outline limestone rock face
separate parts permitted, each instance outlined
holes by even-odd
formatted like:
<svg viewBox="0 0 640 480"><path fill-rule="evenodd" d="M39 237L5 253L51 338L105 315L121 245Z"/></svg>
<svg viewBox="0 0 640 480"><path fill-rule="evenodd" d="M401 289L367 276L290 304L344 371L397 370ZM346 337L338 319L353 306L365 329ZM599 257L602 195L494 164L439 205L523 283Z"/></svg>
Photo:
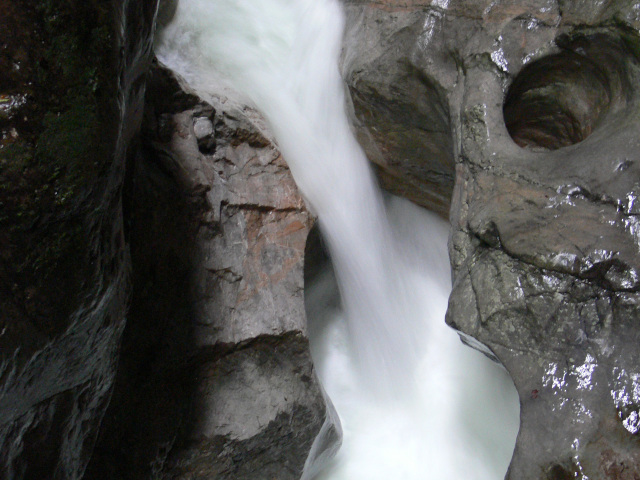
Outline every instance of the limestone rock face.
<svg viewBox="0 0 640 480"><path fill-rule="evenodd" d="M471 342L499 360L509 370L521 397L521 428L508 477L513 480L586 478L594 480L640 478L640 356L639 293L640 244L638 234L639 142L640 2L593 2L529 1L444 1L347 1L348 27L343 69L353 97L355 117L368 150L378 151L383 177L395 177L395 191L410 188L418 196L441 172L449 183L455 166L455 185L452 197L450 251L455 280L446 321ZM411 156L398 139L418 132L421 144ZM418 202L436 209L446 205L447 190L438 198L426 196Z"/></svg>
<svg viewBox="0 0 640 480"><path fill-rule="evenodd" d="M0 3L0 243L0 477L4 479L78 479L83 475L111 392L129 291L129 262L125 239L120 195L125 161L132 137L139 128L144 90L144 76L149 62L156 3L73 1L64 2L9 0Z"/></svg>
<svg viewBox="0 0 640 480"><path fill-rule="evenodd" d="M306 239L313 222L280 153L269 138L257 113L226 98L213 98L210 105L188 93L171 72L156 66L149 82L144 129L144 151L134 162L129 195L134 291L115 393L104 423L89 478L252 479L298 479L327 448L334 448L340 437L336 416L326 403L315 376L309 352L303 301L303 264ZM315 439L323 431L308 460Z"/></svg>

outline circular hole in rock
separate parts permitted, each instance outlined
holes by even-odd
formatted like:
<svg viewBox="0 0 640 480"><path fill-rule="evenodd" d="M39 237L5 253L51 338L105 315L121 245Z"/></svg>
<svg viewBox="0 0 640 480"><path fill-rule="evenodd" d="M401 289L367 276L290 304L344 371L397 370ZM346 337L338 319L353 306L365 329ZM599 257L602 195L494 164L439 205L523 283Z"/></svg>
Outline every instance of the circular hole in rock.
<svg viewBox="0 0 640 480"><path fill-rule="evenodd" d="M610 106L612 96L607 73L598 64L586 57L572 51L565 51L558 54L543 58L525 67L517 76L508 90L503 109L505 123L510 136L521 147L533 150L554 150L581 142L590 135Z"/></svg>

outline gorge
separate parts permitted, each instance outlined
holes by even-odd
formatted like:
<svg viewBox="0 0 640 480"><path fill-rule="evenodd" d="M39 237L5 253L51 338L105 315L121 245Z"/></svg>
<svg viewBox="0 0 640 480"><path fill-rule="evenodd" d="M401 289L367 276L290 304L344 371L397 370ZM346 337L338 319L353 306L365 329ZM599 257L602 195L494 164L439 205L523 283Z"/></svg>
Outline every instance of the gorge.
<svg viewBox="0 0 640 480"><path fill-rule="evenodd" d="M318 297L339 316L394 316L405 307L374 307L383 295L399 302L404 282L421 290L449 291L437 283L424 286L422 265L439 265L439 281L449 281L443 269L443 228L435 216L426 220L439 235L436 258L429 257L423 215L400 207L398 199L364 202L373 217L392 209L383 229L367 230L367 213L346 220L322 241L313 224L339 195L346 165L316 170L307 186L328 175L327 185L307 193L289 152L300 149L310 157L345 140L336 132L353 129L383 188L450 219L449 252L453 276L446 321L466 342L505 365L520 397L520 429L506 479L637 479L640 359L638 352L637 108L639 7L636 2L492 1L343 1L345 36L313 48L319 33L305 30L309 43L300 46L298 74L320 79L331 72L313 66L326 47L341 55L332 82L339 92L344 81L349 119L312 124L262 116L235 93L243 82L206 79L210 94L151 59L155 21L166 26L181 4L135 2L41 4L12 0L1 7L15 25L31 25L13 39L4 34L2 98L0 320L0 458L5 478L154 478L287 479L314 476L336 450L342 434L337 415L316 379L316 370L335 371L346 355L340 349L312 362L308 337L341 339L327 311L320 320L311 300ZM388 279L362 306L345 303L341 314L320 245L324 241L334 252L345 230L353 230L355 256L332 253L336 271L374 246L365 280ZM391 371L393 398L406 386L406 368L384 359L416 358L411 348L390 347L386 356L364 341L349 373ZM308 141L301 147L280 139L279 132L294 127L299 132L329 129L330 147ZM327 475L339 478L345 457L362 447L351 447L349 420L344 420L344 452ZM399 332L401 345L417 344L428 338L418 328ZM342 94L326 93L321 103L306 97L304 111L317 111ZM387 331L375 332L383 321L363 328L363 337L394 341ZM217 18L216 34L240 34L229 18ZM291 78L278 79L276 90L300 97ZM361 448L374 450L389 439L379 424L370 430L382 438ZM398 275L389 245L399 243L404 266ZM328 376L323 380L341 415L345 412ZM370 398L383 397L386 389L364 382ZM281 15L275 25L286 38L291 17ZM438 341L444 351L462 347L452 329L453 342ZM396 469L413 454L409 447L397 453ZM405 422L420 431L420 411ZM416 445L414 458L427 459L426 446ZM456 464L472 461L460 445ZM274 58L257 55L252 65L268 64ZM476 385L462 395L466 402L479 393ZM340 288L345 299L352 283L342 278ZM355 178L370 178L365 161ZM365 478L391 475L376 467ZM479 375L470 375L484 388L491 383ZM314 355L328 344L313 343ZM446 402L435 410L456 411ZM409 439L396 425L390 431ZM431 307L419 304L420 317Z"/></svg>

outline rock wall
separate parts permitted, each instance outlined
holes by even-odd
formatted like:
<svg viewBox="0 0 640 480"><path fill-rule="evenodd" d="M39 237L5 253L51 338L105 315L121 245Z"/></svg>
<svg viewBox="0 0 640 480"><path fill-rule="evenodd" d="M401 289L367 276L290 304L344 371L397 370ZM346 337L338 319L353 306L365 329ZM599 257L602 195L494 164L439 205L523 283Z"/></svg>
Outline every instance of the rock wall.
<svg viewBox="0 0 640 480"><path fill-rule="evenodd" d="M313 222L280 153L269 138L258 114L226 97L209 99L209 104L197 98L169 72L156 65L149 82L144 127L144 148L133 164L127 200L130 221L134 288L128 325L125 331L117 384L88 476L93 479L187 478L192 479L298 479L327 448L332 448L340 436L336 416L326 404L316 379L309 352L303 301L303 268L306 239ZM324 426L323 433L308 460L315 439Z"/></svg>
<svg viewBox="0 0 640 480"><path fill-rule="evenodd" d="M636 2L489 1L388 1L346 1L349 17L343 69L354 100L354 115L366 144L383 171L383 183L393 176L392 188L401 193L407 184L417 196L441 174L450 187L455 163L455 183L451 206L450 253L455 280L447 320L465 339L503 363L513 377L521 400L521 428L508 478L515 480L586 478L593 479L639 479L640 371L638 309L639 238L637 230L638 152L638 97L640 5ZM436 209L445 207L448 190L437 197L425 195L418 202ZM422 146L410 152L403 135L421 139Z"/></svg>
<svg viewBox="0 0 640 480"><path fill-rule="evenodd" d="M215 108L183 90L173 76L154 66L146 103L143 107L157 2L66 3L44 2L37 6L17 0L0 4L2 34L0 93L1 156L0 161L0 323L0 477L9 479L76 478L166 478L293 479L317 468L317 461L340 442L340 427L316 380L308 348L303 301L303 260L307 234L313 223L284 163L257 114L226 99L214 99ZM167 21L176 3L162 2L158 21ZM142 139L135 138L145 110Z"/></svg>
<svg viewBox="0 0 640 480"><path fill-rule="evenodd" d="M141 117L145 73L150 57L156 3L73 1L68 2L9 0L0 3L0 344L0 476L4 479L77 479L83 476L112 387L129 291L129 260L124 238L121 196L125 158Z"/></svg>

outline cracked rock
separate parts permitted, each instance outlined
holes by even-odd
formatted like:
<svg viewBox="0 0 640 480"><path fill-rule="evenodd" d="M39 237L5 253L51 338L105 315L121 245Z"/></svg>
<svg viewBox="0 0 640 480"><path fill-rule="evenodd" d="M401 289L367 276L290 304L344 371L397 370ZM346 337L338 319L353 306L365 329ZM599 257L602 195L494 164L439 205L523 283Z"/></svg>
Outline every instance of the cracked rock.
<svg viewBox="0 0 640 480"><path fill-rule="evenodd" d="M259 480L300 479L305 467L340 442L340 429L336 414L323 396L310 357L303 300L303 261L307 235L314 221L307 209L278 150L259 126L257 113L213 98L211 105L194 96L172 73L156 65L149 82L142 154L136 159L129 193L134 290L129 322L125 332L116 390L105 420L90 472L92 479L141 478ZM202 140L215 141L215 149L202 149ZM321 431L323 449L311 448Z"/></svg>

